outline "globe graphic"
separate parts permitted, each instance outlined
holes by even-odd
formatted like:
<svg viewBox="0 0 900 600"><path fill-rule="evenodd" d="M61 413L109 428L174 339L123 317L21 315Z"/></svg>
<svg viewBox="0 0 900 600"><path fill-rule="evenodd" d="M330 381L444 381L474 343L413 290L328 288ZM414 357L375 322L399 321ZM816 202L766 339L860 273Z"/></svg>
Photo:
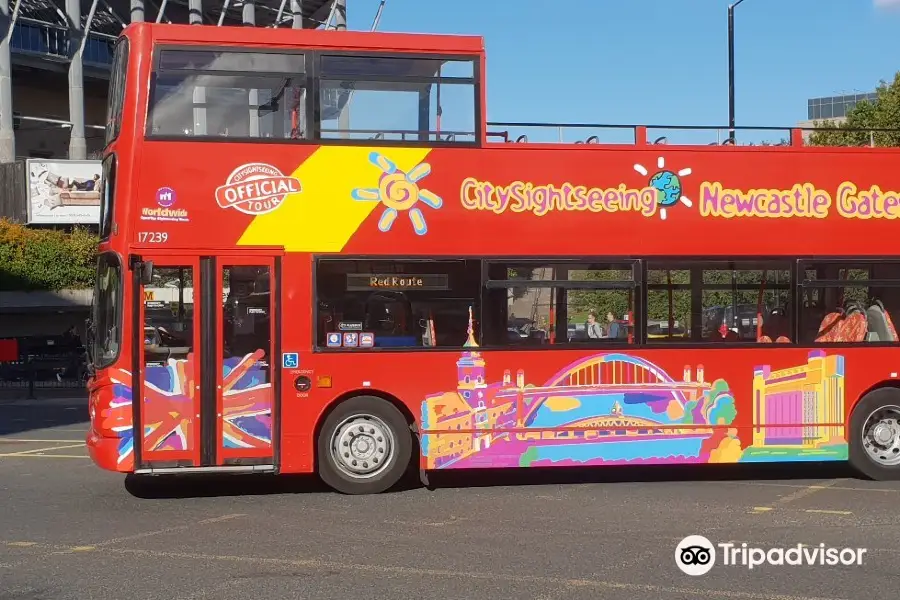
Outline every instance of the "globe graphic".
<svg viewBox="0 0 900 600"><path fill-rule="evenodd" d="M676 204L680 200L682 189L682 185L677 175L669 171L662 171L652 176L649 185L659 191L658 200L659 205L666 207Z"/></svg>

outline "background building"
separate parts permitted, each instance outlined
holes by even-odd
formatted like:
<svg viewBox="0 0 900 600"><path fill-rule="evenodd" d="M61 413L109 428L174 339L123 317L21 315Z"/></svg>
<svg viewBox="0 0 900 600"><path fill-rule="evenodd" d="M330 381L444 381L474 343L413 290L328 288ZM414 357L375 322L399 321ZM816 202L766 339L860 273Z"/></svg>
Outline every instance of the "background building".
<svg viewBox="0 0 900 600"><path fill-rule="evenodd" d="M218 0L0 0L0 29L6 37L0 44L0 162L10 162L16 158L81 159L96 157L101 150L106 96L113 44L121 29L134 20L207 25L248 25L317 28L331 18L336 27L346 27L345 0Z"/></svg>
<svg viewBox="0 0 900 600"><path fill-rule="evenodd" d="M331 25L336 29L346 29L346 0L0 0L0 197L0 216L34 225L52 226L95 225L99 222L99 161L102 150L107 93L113 46L121 30L131 22L146 21L212 26L235 25L270 27L314 28Z"/></svg>
<svg viewBox="0 0 900 600"><path fill-rule="evenodd" d="M817 122L828 122L838 124L845 122L847 113L858 103L862 101L874 102L877 98L877 93L872 92L828 97L813 98L808 100L808 119L798 122L797 126L801 128L814 128ZM804 140L809 137L812 131L804 131Z"/></svg>
<svg viewBox="0 0 900 600"><path fill-rule="evenodd" d="M227 25L300 28L332 27L346 30L346 0L0 0L0 216L37 227L98 226L100 205L100 156L103 146L107 92L114 44L121 30L131 22L144 21L208 26ZM92 297L91 290L65 290L61 292L33 292L9 291L0 291L0 338L59 334L72 326L82 328ZM73 190L71 181L83 184Z"/></svg>
<svg viewBox="0 0 900 600"><path fill-rule="evenodd" d="M807 119L811 121L820 120L831 120L837 122L845 121L847 113L858 103L862 101L868 101L874 103L877 99L877 93L872 92L870 93L861 93L831 97L816 98L808 100L808 115Z"/></svg>

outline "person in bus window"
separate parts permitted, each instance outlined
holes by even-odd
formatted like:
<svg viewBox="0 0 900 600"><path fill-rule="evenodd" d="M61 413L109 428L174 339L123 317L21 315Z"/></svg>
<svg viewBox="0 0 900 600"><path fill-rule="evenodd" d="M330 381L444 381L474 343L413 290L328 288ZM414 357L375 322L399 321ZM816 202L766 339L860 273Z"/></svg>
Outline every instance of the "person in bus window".
<svg viewBox="0 0 900 600"><path fill-rule="evenodd" d="M597 320L597 314L592 310L587 317L586 328L586 332L589 339L599 339L605 337L599 322Z"/></svg>
<svg viewBox="0 0 900 600"><path fill-rule="evenodd" d="M607 337L614 339L618 339L620 330L620 325L617 321L614 313L611 311L607 313L608 328L607 331Z"/></svg>

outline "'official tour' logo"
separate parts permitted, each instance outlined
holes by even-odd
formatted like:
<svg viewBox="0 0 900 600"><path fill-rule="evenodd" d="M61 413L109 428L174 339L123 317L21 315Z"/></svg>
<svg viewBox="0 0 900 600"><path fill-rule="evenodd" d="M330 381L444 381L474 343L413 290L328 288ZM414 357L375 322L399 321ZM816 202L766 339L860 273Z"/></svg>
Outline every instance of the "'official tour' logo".
<svg viewBox="0 0 900 600"><path fill-rule="evenodd" d="M301 183L297 178L285 175L275 167L264 163L250 163L237 168L228 177L225 184L216 189L216 200L220 208L231 208L249 215L262 215L273 211L281 205L287 195L301 191Z"/></svg>

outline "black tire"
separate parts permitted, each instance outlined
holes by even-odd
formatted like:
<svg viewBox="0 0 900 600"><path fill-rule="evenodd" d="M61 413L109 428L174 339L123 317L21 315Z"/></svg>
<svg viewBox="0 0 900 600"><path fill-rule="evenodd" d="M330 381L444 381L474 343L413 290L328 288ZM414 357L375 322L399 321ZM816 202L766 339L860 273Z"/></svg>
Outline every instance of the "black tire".
<svg viewBox="0 0 900 600"><path fill-rule="evenodd" d="M125 476L124 486L127 492L133 496L142 499L152 499L158 497L162 488L162 482L159 477L148 475L142 475L130 473Z"/></svg>
<svg viewBox="0 0 900 600"><path fill-rule="evenodd" d="M409 467L412 451L412 432L403 414L390 402L374 396L357 396L340 403L326 418L317 438L317 472L323 482L338 492L356 495L381 493L391 488L401 480ZM375 451L369 458L373 463L358 461L358 468L363 464L374 471L370 474L353 477L332 454L332 440L340 427L350 419L365 416L374 418L355 423L352 429L365 428L360 433L365 443L375 443ZM377 451L389 438L377 435L378 430L387 427L394 441L383 454L379 455ZM376 467L377 458L384 455L389 457ZM352 461L354 456L348 455L347 460Z"/></svg>
<svg viewBox="0 0 900 600"><path fill-rule="evenodd" d="M865 476L873 480L884 481L900 480L900 465L892 466L887 466L877 462L869 456L863 442L863 429L869 416L879 408L887 406L895 406L900 407L900 388L887 387L874 390L865 395L856 406L851 414L849 431L849 461L852 467Z"/></svg>

